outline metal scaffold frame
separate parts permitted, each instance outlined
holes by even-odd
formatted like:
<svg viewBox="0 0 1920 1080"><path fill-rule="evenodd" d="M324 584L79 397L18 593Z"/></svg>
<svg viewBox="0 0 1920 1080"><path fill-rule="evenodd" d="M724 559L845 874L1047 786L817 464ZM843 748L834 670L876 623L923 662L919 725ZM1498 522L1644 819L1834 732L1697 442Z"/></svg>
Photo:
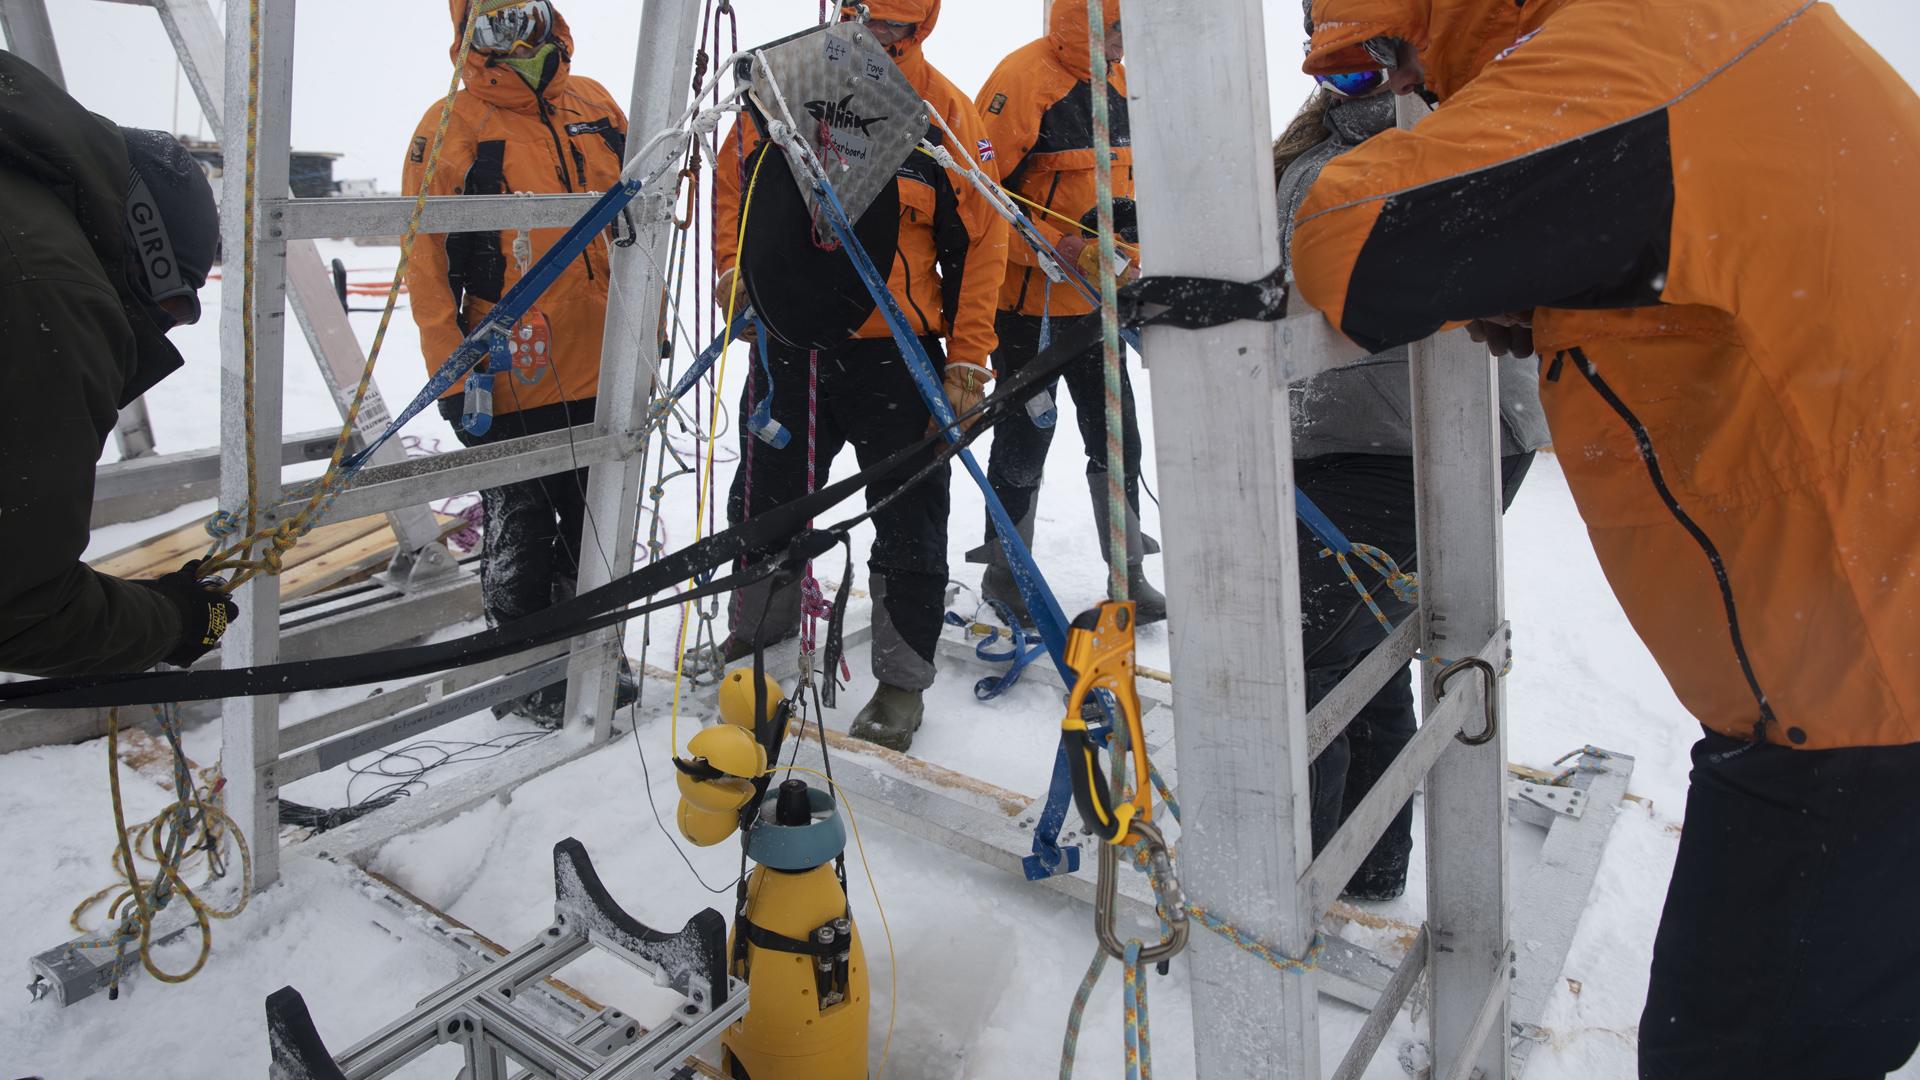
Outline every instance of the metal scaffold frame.
<svg viewBox="0 0 1920 1080"><path fill-rule="evenodd" d="M1280 952L1305 956L1348 879L1402 804L1420 791L1426 801L1427 920L1398 964L1332 937L1313 977L1283 971L1211 934L1194 934L1190 964L1198 1077L1321 1077L1319 994L1372 1010L1332 1076L1356 1080L1418 985L1427 986L1426 1034L1436 1079L1507 1078L1522 1065L1573 935L1633 761L1587 747L1574 786L1509 785L1501 680L1510 651L1502 591L1497 389L1493 359L1458 331L1413 346L1412 372L1421 606L1310 713L1305 707L1288 385L1363 355L1315 312L1298 308L1278 322L1238 322L1203 330L1148 328L1167 583L1174 625L1171 688L1146 695L1178 719L1148 739L1184 808L1178 866L1187 897ZM1131 119L1148 272L1255 282L1278 263L1261 6L1248 0L1201 0L1181 7L1118 0L1130 32ZM252 844L256 889L276 878L278 786L568 675L567 716L591 720L591 739L538 745L308 843L308 849L357 865L393 836L442 820L603 744L612 734L617 632L607 630L468 669L283 727L275 698L229 700L221 707L228 808ZM659 341L669 195L645 193L639 244L615 249L596 421L569 431L419 459L376 462L330 506L329 520L401 511L450 494L590 466L587 526L579 589L592 589L632 569L652 348ZM253 216L256 467L263 524L286 519L304 499L279 484L285 301L290 295L335 390L358 380L358 347L329 293L316 302L311 238L400 233L412 209L412 198L286 199L295 0L262 0L257 136L247 145L259 195L248 205L236 140L230 140L223 206ZM1032 839L1038 802L911 758L833 738L840 786L888 824L1016 873ZM1427 669L1420 732L1317 858L1309 834L1308 766L1383 683L1419 653L1479 661L1445 683ZM247 115L250 0L229 0L224 79L208 0L117 0L156 7L211 119ZM633 133L660 130L685 102L700 7L694 0L645 0L630 113ZM571 225L594 195L432 198L421 220L425 233ZM242 587L243 620L225 639L223 664L269 664L290 646L271 577ZM244 373L238 258L231 258L222 308L222 430L242 429ZM1548 832L1542 875L1522 883L1523 908L1509 906L1509 803ZM229 439L218 456L223 507L245 502L246 448ZM31 40L46 20L42 0L0 0L10 41ZM1093 896L1092 861L1045 884L1086 901ZM1127 878L1121 892L1137 913L1153 909L1145 878ZM225 250L243 251L243 214L224 214ZM949 637L941 662L974 660ZM322 324L342 327L354 361ZM1489 723L1486 739L1456 738Z"/></svg>
<svg viewBox="0 0 1920 1080"><path fill-rule="evenodd" d="M587 526L579 587L587 590L632 570L644 413L656 353L642 343L659 340L662 281L647 265L664 265L670 219L667 193L647 193L634 207L645 218L636 245L613 248L609 308L596 420L569 430L417 459L389 442L315 524L385 513L400 542L396 565L376 584L302 605L299 618L283 618L276 578L258 577L236 593L244 615L225 637L218 663L230 667L375 648L424 635L478 613L478 582L440 546L430 502L489 486L590 467ZM238 432L246 427L243 252L246 215L254 220L254 452L260 524L268 528L294 513L306 498L298 486L281 484L281 466L326 457L333 433L307 432L283 441L281 427L286 311L290 303L344 417L366 358L331 288L313 239L401 233L413 206L412 198L287 198L295 0L260 0L258 122L253 141L241 136L248 110L249 0L228 0L225 44L208 0L114 0L155 9L204 112L224 145L222 243L227 256L221 311L221 431ZM512 771L486 770L497 792L605 742L613 733L612 685L620 638L611 630L419 683L282 728L276 697L233 699L220 703L227 806L251 843L255 889L270 885L278 875L278 790L282 784L514 697L566 673L569 678L568 716L591 718L592 740L511 756ZM638 50L630 115L635 131L663 129L687 98L698 6L673 0L647 0ZM102 467L99 487L114 493L219 480L221 506L236 510L246 503L247 446L228 438L218 451L145 458ZM594 195L430 198L420 231L506 230L572 224ZM0 29L26 58L57 74L58 60L43 0L0 0ZM87 733L87 722L71 713L10 714L10 725L34 742ZM391 414L370 387L355 432L363 440L385 427ZM248 205L245 156L253 158L256 198Z"/></svg>
<svg viewBox="0 0 1920 1080"><path fill-rule="evenodd" d="M1180 872L1187 895L1290 955L1305 956L1326 911L1399 808L1420 787L1427 800L1428 921L1338 1071L1358 1077L1423 970L1431 991L1427 1022L1435 1078L1507 1077L1506 1031L1510 969L1504 736L1497 677L1459 679L1442 700L1432 671L1423 682L1423 727L1317 858L1310 843L1308 769L1313 756L1304 693L1288 385L1358 355L1315 314L1279 324L1240 322L1209 330L1147 329L1142 350L1153 359L1157 460L1166 497L1162 519L1174 636L1172 665L1184 825ZM1262 9L1248 0L1211 0L1179 7L1121 0L1131 44L1130 87L1142 240L1153 273L1258 281L1279 263ZM1411 358L1421 585L1419 646L1426 654L1478 659L1500 672L1509 654L1501 591L1501 517L1494 362L1457 331L1414 346ZM1198 1076L1318 1078L1322 1060L1315 985L1207 934L1193 944L1192 979ZM1384 644L1395 663L1363 666L1333 696L1357 708L1413 650L1404 637ZM1475 746L1455 738L1482 718L1496 726ZM1328 717L1335 732L1352 717Z"/></svg>
<svg viewBox="0 0 1920 1080"><path fill-rule="evenodd" d="M644 419L662 317L661 280L647 265L663 265L671 224L666 192L648 192L637 205L638 242L612 251L609 301L595 420L566 432L371 467L330 508L324 521L381 512L490 486L590 466L586 527L579 548L603 557L582 560L578 588L584 592L632 570ZM404 232L412 200L286 199L295 0L258 0L260 66L256 132L245 148L255 175L256 202L248 206L242 167L225 169L223 207L243 207L253 216L255 456L262 521L269 526L291 514L298 495L277 483L285 298L295 221L309 226L312 235L388 235ZM227 700L223 707L223 763L229 811L254 843L255 886L262 887L278 876L277 794L286 772L276 699ZM652 132L665 127L685 101L698 17L697 6L673 0L646 0L629 111L633 131ZM620 640L612 629L575 640L564 655L569 687L567 715L590 720L592 740L563 754L520 754L503 788L608 740L613 733L613 686ZM520 229L578 215L578 197L519 196L494 199L435 198L421 230ZM381 732L358 740L361 751L517 695L559 669L551 649L522 661L539 663L539 676L504 677L461 695L456 713L435 695L409 714L387 712L354 726ZM271 578L255 578L236 597L245 615L223 641L223 662L229 666L270 663L279 658L278 595ZM242 430L245 344L241 337L243 289L222 290L222 430ZM251 0L229 0L224 116L247 116ZM246 448L229 439L221 449L222 506L245 504ZM224 214L225 251L243 251L243 214ZM633 139L628 154L638 153L646 140ZM310 754L305 770L323 766Z"/></svg>

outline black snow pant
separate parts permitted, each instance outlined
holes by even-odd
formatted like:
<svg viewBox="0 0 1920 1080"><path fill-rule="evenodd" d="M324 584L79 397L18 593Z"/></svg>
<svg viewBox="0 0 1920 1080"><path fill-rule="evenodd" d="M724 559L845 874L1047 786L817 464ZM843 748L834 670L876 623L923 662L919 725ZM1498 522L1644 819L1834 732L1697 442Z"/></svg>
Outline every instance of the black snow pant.
<svg viewBox="0 0 1920 1080"><path fill-rule="evenodd" d="M1023 410L994 427L987 477L1010 518L1030 534L1033 513L1055 427L1037 427ZM1097 344L1068 363L1061 372L1072 399L1087 462L1088 484L1097 484L1101 506L1105 501L1107 461L1103 346ZM1008 379L1023 369L1039 352L1042 318L1001 311L995 320L999 343L993 357L998 376ZM1128 504L1137 515L1142 448L1128 368L1122 367L1124 482ZM1049 331L1056 337L1087 321L1098 323L1098 314L1052 318ZM1043 392L1057 394L1059 377L1035 386L1030 398ZM985 538L990 544L996 536L991 519L986 523Z"/></svg>
<svg viewBox="0 0 1920 1080"><path fill-rule="evenodd" d="M573 596L578 572L577 548L582 536L587 470L583 468L482 490L481 496L485 518L481 576L483 609L490 627L530 615ZM560 430L592 422L596 402L592 399L538 406L525 410L497 414L486 435L472 436L459 426L461 399L456 396L439 401L440 412L453 423L456 437L469 448Z"/></svg>
<svg viewBox="0 0 1920 1080"><path fill-rule="evenodd" d="M1331 454L1296 461L1295 482L1350 540L1382 549L1407 571L1418 569L1413 460L1397 455ZM1310 776L1312 796L1311 831L1316 854L1329 840L1417 731L1411 668L1396 672L1311 765ZM1298 526L1306 705L1314 707L1386 637L1386 631L1359 597L1333 558L1319 558L1322 543L1303 524ZM1412 847L1411 806L1403 806L1348 884L1347 890L1363 896L1396 894L1404 889ZM1534 458L1531 452L1502 457L1503 507L1511 503ZM1382 610L1396 624L1413 609L1378 582L1376 574L1355 563Z"/></svg>
<svg viewBox="0 0 1920 1080"><path fill-rule="evenodd" d="M1863 1080L1883 1077L1910 1059L1920 1037L1920 745L1803 751L1771 744L1751 745L1710 731L1696 745L1682 837L1653 952L1650 987L1639 1029L1639 1076L1644 1080Z"/></svg>
<svg viewBox="0 0 1920 1080"><path fill-rule="evenodd" d="M903 689L923 690L935 680L934 656L945 612L950 471L943 467L876 514L868 583L873 602L872 670L877 680ZM854 340L817 353L813 488L826 486L831 461L849 441L863 469L924 438L932 417L892 339ZM757 355L739 407L740 463L730 493L727 518L731 524L804 496L807 490L810 352L770 341ZM730 631L736 642L765 645L796 633L801 616L798 584L775 592L768 581L735 590L730 605ZM890 495L934 457L932 446L865 489L868 506ZM750 417L771 393L771 417L790 433L788 445L778 450L750 432ZM920 338L935 366L945 362L938 338Z"/></svg>

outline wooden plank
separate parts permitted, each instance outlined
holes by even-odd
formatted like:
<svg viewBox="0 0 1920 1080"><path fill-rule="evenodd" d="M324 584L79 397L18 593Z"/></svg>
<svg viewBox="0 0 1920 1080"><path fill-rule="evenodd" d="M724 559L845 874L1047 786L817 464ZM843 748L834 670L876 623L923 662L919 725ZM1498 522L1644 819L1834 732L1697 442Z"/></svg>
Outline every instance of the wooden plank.
<svg viewBox="0 0 1920 1080"><path fill-rule="evenodd" d="M377 516L356 520L373 523L374 527L363 535L323 551L313 538L332 526L324 526L301 545L316 544L311 555L283 572L281 579L281 594L283 602L299 599L358 579L390 562L399 545L390 526ZM441 539L465 526L464 518L438 513L434 519L439 532L435 539Z"/></svg>
<svg viewBox="0 0 1920 1080"><path fill-rule="evenodd" d="M202 522L195 521L91 562L91 566L99 572L122 578L151 578L173 571L185 562L203 554L211 542ZM313 560L326 551L365 536L384 526L384 518L367 517L323 526L308 534L283 557L283 571Z"/></svg>

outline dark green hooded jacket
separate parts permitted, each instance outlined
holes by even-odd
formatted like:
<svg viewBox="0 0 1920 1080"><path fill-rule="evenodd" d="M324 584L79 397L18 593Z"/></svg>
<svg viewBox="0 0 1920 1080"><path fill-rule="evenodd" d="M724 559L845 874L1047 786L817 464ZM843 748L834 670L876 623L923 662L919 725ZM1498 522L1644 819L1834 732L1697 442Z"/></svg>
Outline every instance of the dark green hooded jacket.
<svg viewBox="0 0 1920 1080"><path fill-rule="evenodd" d="M180 617L166 599L150 589L95 572L80 560L88 541L95 465L122 407L182 363L179 355L135 300L126 276L123 214L132 171L118 127L87 111L45 76L10 53L0 52L0 670L41 676L144 670L172 651L181 632Z"/></svg>

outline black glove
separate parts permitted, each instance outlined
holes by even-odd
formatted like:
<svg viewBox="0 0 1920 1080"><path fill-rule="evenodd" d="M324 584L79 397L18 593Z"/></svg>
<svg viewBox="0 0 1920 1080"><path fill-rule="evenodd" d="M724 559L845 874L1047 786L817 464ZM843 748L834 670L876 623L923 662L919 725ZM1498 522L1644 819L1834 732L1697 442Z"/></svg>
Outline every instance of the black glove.
<svg viewBox="0 0 1920 1080"><path fill-rule="evenodd" d="M174 650L163 658L166 663L186 668L215 647L231 622L239 616L239 608L215 580L202 580L198 577L199 559L185 563L180 569L155 579L135 582L160 594L174 604L181 617L182 634Z"/></svg>
<svg viewBox="0 0 1920 1080"><path fill-rule="evenodd" d="M1490 353L1496 357L1514 356L1522 358L1532 356L1535 350L1531 325L1522 323L1506 323L1489 320L1472 320L1467 323L1466 328L1472 341L1486 344Z"/></svg>

